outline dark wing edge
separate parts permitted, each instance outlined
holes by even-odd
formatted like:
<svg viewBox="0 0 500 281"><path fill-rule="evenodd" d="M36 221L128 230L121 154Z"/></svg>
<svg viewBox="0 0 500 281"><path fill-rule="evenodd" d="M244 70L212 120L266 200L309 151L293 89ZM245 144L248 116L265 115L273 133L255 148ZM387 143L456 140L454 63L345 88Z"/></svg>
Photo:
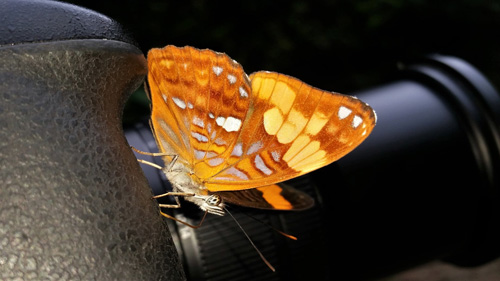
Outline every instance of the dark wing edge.
<svg viewBox="0 0 500 281"><path fill-rule="evenodd" d="M257 188L235 191L226 191L216 192L226 202L241 206L269 210L282 210L299 211L308 209L314 206L314 199L307 194L289 185L282 183Z"/></svg>

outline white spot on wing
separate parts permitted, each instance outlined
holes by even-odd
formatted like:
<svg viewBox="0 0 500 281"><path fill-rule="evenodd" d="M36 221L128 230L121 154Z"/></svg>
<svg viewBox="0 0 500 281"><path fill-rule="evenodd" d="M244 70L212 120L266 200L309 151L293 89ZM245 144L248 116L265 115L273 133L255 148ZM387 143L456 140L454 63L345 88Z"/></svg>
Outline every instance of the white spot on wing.
<svg viewBox="0 0 500 281"><path fill-rule="evenodd" d="M198 160L200 160L204 158L206 153L205 151L198 150L194 149L195 158Z"/></svg>
<svg viewBox="0 0 500 281"><path fill-rule="evenodd" d="M363 121L361 117L357 115L355 115L352 121L351 127L352 126L355 130L362 122Z"/></svg>
<svg viewBox="0 0 500 281"><path fill-rule="evenodd" d="M200 118L196 116L194 117L193 118L193 124L201 128L204 128L204 121Z"/></svg>
<svg viewBox="0 0 500 281"><path fill-rule="evenodd" d="M226 119L223 117L220 116L216 118L216 121L217 125L222 126L224 125Z"/></svg>
<svg viewBox="0 0 500 281"><path fill-rule="evenodd" d="M256 155L255 159L254 160L255 165L257 169L258 169L262 172L267 175L271 175L273 173L265 164L263 160L260 156L261 155Z"/></svg>
<svg viewBox="0 0 500 281"><path fill-rule="evenodd" d="M162 98L163 98L166 103L167 101L168 97L164 94L162 94Z"/></svg>
<svg viewBox="0 0 500 281"><path fill-rule="evenodd" d="M280 162L281 155L280 154L278 151L272 151L271 153L272 157L275 162Z"/></svg>
<svg viewBox="0 0 500 281"><path fill-rule="evenodd" d="M172 97L172 99L177 106L182 109L185 109L186 107L186 106L185 102L180 99L176 97Z"/></svg>
<svg viewBox="0 0 500 281"><path fill-rule="evenodd" d="M229 74L227 75L227 79L228 79L230 84L232 85L232 84L236 83L237 80L235 76L234 75Z"/></svg>
<svg viewBox="0 0 500 281"><path fill-rule="evenodd" d="M214 140L214 143L220 146L228 144L221 138L218 138Z"/></svg>
<svg viewBox="0 0 500 281"><path fill-rule="evenodd" d="M222 158L213 158L209 160L208 159L208 164L213 167L216 166L217 166L223 163L224 161L224 159Z"/></svg>
<svg viewBox="0 0 500 281"><path fill-rule="evenodd" d="M239 131L240 128L242 124L242 121L239 119L231 116L227 118L223 126L223 127L227 132L238 131Z"/></svg>
<svg viewBox="0 0 500 281"><path fill-rule="evenodd" d="M211 119L214 119L216 117L212 114L214 113L209 112L211 113L208 114Z"/></svg>
<svg viewBox="0 0 500 281"><path fill-rule="evenodd" d="M249 179L247 175L240 170L234 167L230 167L232 168L227 169L226 173L233 175L242 180L247 180Z"/></svg>
<svg viewBox="0 0 500 281"><path fill-rule="evenodd" d="M339 110L338 111L338 116L339 120L345 119L346 118L351 114L352 110L344 106L340 106Z"/></svg>
<svg viewBox="0 0 500 281"><path fill-rule="evenodd" d="M245 98L249 97L248 96L248 93L247 92L244 88L240 86L239 89L240 97Z"/></svg>
<svg viewBox="0 0 500 281"><path fill-rule="evenodd" d="M223 69L222 67L217 66L213 66L212 71L213 69L213 71L216 75L217 76L218 76L222 73Z"/></svg>
<svg viewBox="0 0 500 281"><path fill-rule="evenodd" d="M191 132L191 136L196 139L200 142L208 143L206 142L208 142L208 138L206 136L196 132Z"/></svg>
<svg viewBox="0 0 500 281"><path fill-rule="evenodd" d="M213 178L214 180L229 181L234 181L234 178L226 176L222 177L221 176Z"/></svg>
<svg viewBox="0 0 500 281"><path fill-rule="evenodd" d="M246 154L249 155L250 155L257 152L258 151L263 147L263 145L261 141L258 141L254 143L248 148L250 149L248 149Z"/></svg>
<svg viewBox="0 0 500 281"><path fill-rule="evenodd" d="M231 155L232 156L234 156L241 157L243 153L242 148L242 143L237 143L234 147L232 152Z"/></svg>
<svg viewBox="0 0 500 281"><path fill-rule="evenodd" d="M188 101L187 107L190 109L194 108L193 107L193 105L189 102Z"/></svg>
<svg viewBox="0 0 500 281"><path fill-rule="evenodd" d="M207 158L212 158L217 156L220 155L214 152L207 152L206 157Z"/></svg>

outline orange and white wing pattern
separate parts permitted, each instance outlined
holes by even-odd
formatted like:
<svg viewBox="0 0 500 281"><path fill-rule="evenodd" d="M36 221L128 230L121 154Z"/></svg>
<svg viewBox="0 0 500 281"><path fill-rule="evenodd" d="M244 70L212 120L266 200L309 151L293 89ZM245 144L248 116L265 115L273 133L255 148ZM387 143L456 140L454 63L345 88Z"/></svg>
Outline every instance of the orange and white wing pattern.
<svg viewBox="0 0 500 281"><path fill-rule="evenodd" d="M168 46L162 49L152 49L148 54L148 83L152 104L152 110L151 121L155 136L161 152L179 156L178 161L189 167L199 179L209 178L224 168L224 160L223 155L230 153L241 131L242 123L251 107L250 88L250 81L241 66L226 55L208 50L199 50L191 47L179 48L172 46ZM173 157L166 157L168 162Z"/></svg>
<svg viewBox="0 0 500 281"><path fill-rule="evenodd" d="M239 191L260 187L262 192L279 190L275 184L307 173L336 161L357 147L372 131L376 122L375 112L365 103L353 97L325 91L310 86L293 77L271 72L257 72L248 77L239 64L224 54L208 50L200 50L190 47L178 48L171 45L161 49L152 49L148 54L149 75L148 80L153 107L151 121L160 150L165 153L179 156L178 160L191 169L191 177L211 192Z"/></svg>
<svg viewBox="0 0 500 281"><path fill-rule="evenodd" d="M310 86L293 77L271 72L257 72L250 76L252 92L253 106L246 119L232 153L235 157L230 157L226 162L226 168L205 181L205 185L210 191L238 190L273 184L299 176L334 162L354 149L370 134L376 123L376 113L365 103L354 97L324 91Z"/></svg>

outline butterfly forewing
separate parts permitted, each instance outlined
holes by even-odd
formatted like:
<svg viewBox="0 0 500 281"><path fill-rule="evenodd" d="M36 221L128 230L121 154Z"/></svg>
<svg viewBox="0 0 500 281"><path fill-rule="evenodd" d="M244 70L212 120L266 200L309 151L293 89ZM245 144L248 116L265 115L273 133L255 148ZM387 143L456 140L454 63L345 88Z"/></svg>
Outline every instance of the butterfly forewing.
<svg viewBox="0 0 500 281"><path fill-rule="evenodd" d="M217 59L208 70L211 74L211 81L218 81L215 83L221 83L221 89L207 89L210 94L208 110L204 113L208 118L209 121L204 129L205 133L202 138L206 137L208 139L207 146L200 148L201 153L197 151L195 153L205 154L203 158L197 157L194 169L196 175L201 179L208 178L224 168L227 158L231 153L234 145L241 131L242 126L250 106L251 101L247 93L250 93L250 85L248 79L241 66L224 54L217 54Z"/></svg>
<svg viewBox="0 0 500 281"><path fill-rule="evenodd" d="M191 47L179 48L172 46L168 46L163 49L153 49L148 53L149 71L148 78L152 102L152 126L161 151L181 156L178 161L184 162L194 173L197 179L208 178L224 168L226 157L231 154L234 144L239 136L241 127L249 109L251 100L248 96L251 92L248 78L240 65L226 55L208 50L199 50Z"/></svg>

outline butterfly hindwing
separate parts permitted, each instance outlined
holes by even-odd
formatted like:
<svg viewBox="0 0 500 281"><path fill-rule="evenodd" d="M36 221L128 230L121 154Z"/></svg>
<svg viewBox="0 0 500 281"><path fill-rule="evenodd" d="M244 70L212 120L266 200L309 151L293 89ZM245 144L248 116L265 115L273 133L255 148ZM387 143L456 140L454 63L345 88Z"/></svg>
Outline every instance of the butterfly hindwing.
<svg viewBox="0 0 500 281"><path fill-rule="evenodd" d="M282 183L278 185L270 185L256 188L237 191L223 191L217 193L225 200L223 201L242 206L263 209L286 210L302 210L310 208L314 205L314 200L308 195L286 184Z"/></svg>
<svg viewBox="0 0 500 281"><path fill-rule="evenodd" d="M205 185L210 191L239 190L273 184L296 177L334 162L358 146L372 132L376 119L374 111L365 103L353 97L320 90L310 86L293 77L271 72L257 72L250 76L252 87L252 96L254 107L247 118L235 146L238 150L238 158L232 157L226 162L227 168L206 180Z"/></svg>

